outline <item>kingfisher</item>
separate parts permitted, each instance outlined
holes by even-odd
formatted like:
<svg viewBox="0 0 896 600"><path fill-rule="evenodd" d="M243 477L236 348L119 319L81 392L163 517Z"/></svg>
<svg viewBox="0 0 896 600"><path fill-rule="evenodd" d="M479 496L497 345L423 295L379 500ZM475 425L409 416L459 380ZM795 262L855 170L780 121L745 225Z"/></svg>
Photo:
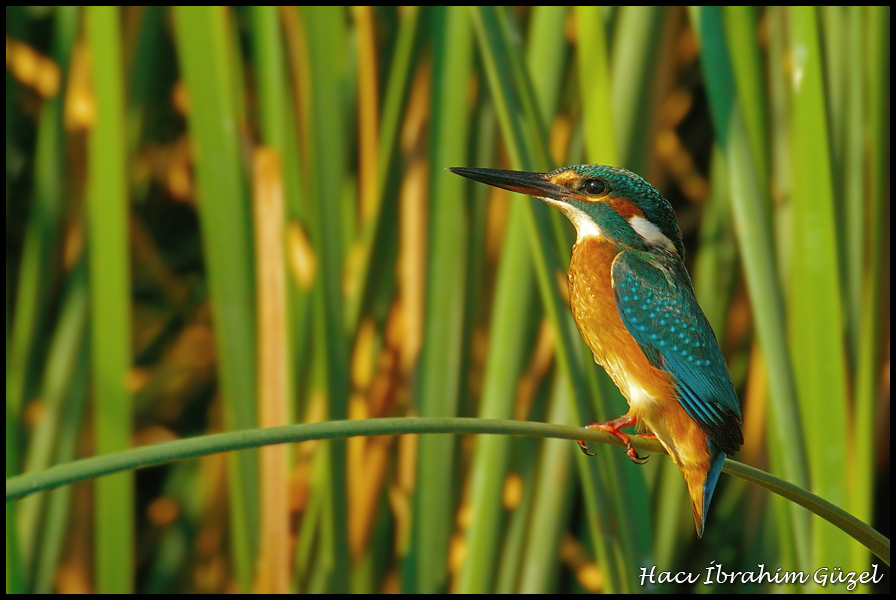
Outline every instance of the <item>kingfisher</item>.
<svg viewBox="0 0 896 600"><path fill-rule="evenodd" d="M613 434L626 445L626 455L638 465L644 462L622 428L633 425L659 440L681 472L688 488L697 535L702 538L708 508L726 456L735 453L743 444L741 409L722 352L712 329L698 303L685 265L683 240L672 206L648 181L630 171L612 166L588 164L565 167L546 173L477 168L449 168L453 173L490 185L539 198L559 210L574 224L577 234L568 273L569 300L574 319L595 360L606 370L628 402L629 411L617 419L585 426ZM591 454L583 441L578 443L586 454Z"/></svg>

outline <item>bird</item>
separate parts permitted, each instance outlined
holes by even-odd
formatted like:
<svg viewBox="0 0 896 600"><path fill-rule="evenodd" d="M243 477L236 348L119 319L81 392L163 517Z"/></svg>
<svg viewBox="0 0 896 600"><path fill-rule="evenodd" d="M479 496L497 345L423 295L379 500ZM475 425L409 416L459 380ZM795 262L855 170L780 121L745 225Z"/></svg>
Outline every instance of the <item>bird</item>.
<svg viewBox="0 0 896 600"><path fill-rule="evenodd" d="M707 512L725 460L743 445L741 409L719 343L697 300L684 260L685 248L673 207L654 186L637 174L618 167L594 164L563 167L547 173L485 168L452 167L447 170L472 180L538 198L561 212L574 224L577 234L567 275L570 306L576 325L595 358L612 379L628 402L629 411L617 419L585 426L613 434L626 445L626 455L638 465L644 462L622 428L633 425L659 440L683 476L688 489L698 539L704 534ZM591 454L585 442L578 442L585 454Z"/></svg>

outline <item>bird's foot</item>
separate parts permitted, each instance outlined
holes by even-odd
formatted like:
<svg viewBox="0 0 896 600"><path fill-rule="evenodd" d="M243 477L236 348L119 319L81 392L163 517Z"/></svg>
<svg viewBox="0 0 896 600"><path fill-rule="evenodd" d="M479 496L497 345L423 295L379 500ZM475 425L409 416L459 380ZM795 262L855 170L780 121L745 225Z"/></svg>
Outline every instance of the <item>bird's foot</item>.
<svg viewBox="0 0 896 600"><path fill-rule="evenodd" d="M630 436L619 429L627 426L636 424L638 420L636 416L628 415L623 416L603 423L593 423L586 425L586 429L593 429L603 431L611 434L620 439L626 445L626 456L636 464L643 464L647 462L647 458L642 458L632 444ZM585 441L579 440L578 445L586 455L593 456L594 454L589 449Z"/></svg>

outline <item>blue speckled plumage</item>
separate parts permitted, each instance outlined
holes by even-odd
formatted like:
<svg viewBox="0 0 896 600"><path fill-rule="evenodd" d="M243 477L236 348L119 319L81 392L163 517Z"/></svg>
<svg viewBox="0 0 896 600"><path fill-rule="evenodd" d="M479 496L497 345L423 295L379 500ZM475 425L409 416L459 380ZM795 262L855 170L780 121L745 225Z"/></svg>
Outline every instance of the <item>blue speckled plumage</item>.
<svg viewBox="0 0 896 600"><path fill-rule="evenodd" d="M680 403L685 410L704 430L720 451L730 454L736 452L743 442L740 429L741 411L720 349L710 326L698 304L688 278L685 286L681 280L688 275L673 260L651 261L639 251L624 251L613 261L612 272L616 304L623 322L650 362L656 367L670 374L676 384Z"/></svg>

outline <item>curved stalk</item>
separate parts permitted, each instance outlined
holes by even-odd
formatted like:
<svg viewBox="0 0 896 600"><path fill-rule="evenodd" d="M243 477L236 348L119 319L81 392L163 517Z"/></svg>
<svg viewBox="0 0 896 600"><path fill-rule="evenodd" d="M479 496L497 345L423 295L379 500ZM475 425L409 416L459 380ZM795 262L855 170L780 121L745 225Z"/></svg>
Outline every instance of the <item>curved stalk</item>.
<svg viewBox="0 0 896 600"><path fill-rule="evenodd" d="M6 480L6 502L16 501L34 493L119 472L218 453L284 443L366 436L445 433L515 435L576 440L582 439L590 443L623 445L619 439L607 433L570 426L535 422L465 418L382 418L364 420L336 421L240 431L172 441L78 460L41 471L16 476ZM723 471L769 490L807 509L828 521L858 541L889 565L890 561L890 541L871 527L822 498L765 472L727 458ZM657 453L665 453L658 441L635 436L632 443L637 449Z"/></svg>

